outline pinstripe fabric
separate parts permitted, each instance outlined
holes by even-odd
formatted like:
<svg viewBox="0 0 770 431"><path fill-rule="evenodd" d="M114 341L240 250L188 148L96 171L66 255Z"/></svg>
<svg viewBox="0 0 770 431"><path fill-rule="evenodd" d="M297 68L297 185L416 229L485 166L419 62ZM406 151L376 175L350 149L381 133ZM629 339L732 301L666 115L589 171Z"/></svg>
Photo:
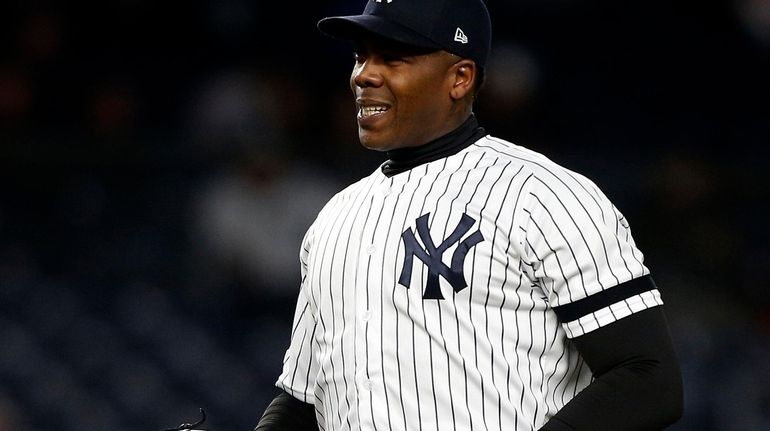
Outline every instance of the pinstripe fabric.
<svg viewBox="0 0 770 431"><path fill-rule="evenodd" d="M291 338L277 386L315 407L321 430L536 430L591 381L592 375L569 340L643 309L663 304L656 289L635 295L568 322L559 322L553 308L580 300L649 273L623 216L589 179L556 165L542 155L488 135L456 154L387 178L378 170L336 195L324 208L306 234L301 251L302 281ZM405 242L401 235L407 230L417 231L417 219L427 214L431 242L440 244L449 237L466 214L475 222L463 239L478 230L484 239L468 249L461 264L467 286L456 291L444 277L438 277L443 299L423 299L430 273L426 262L414 257L409 287L398 282L405 260ZM448 268L460 240L445 249L440 259Z"/></svg>

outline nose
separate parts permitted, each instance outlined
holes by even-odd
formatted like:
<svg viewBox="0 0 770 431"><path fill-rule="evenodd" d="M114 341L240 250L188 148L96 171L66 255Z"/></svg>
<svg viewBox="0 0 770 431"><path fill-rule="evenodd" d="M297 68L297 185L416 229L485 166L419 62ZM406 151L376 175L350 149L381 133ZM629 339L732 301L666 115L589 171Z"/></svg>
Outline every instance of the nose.
<svg viewBox="0 0 770 431"><path fill-rule="evenodd" d="M354 86L362 88L371 87L376 87L382 85L382 76L378 68L373 59L370 58L360 63L356 63L353 70L351 78L351 82Z"/></svg>

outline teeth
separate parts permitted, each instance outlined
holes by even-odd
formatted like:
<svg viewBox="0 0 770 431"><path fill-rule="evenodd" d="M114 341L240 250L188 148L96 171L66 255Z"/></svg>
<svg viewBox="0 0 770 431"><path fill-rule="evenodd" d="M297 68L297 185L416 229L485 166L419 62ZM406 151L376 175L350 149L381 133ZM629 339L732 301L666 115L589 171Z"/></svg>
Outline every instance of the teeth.
<svg viewBox="0 0 770 431"><path fill-rule="evenodd" d="M388 110L388 108L384 106L362 106L360 109L359 114L361 117L365 117L379 113L380 113L384 112Z"/></svg>

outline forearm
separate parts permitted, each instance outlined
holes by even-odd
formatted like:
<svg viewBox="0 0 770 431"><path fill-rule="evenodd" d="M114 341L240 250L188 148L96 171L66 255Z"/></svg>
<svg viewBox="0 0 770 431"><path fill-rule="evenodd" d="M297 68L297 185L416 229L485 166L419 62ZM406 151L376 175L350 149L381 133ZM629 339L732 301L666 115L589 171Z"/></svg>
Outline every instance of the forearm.
<svg viewBox="0 0 770 431"><path fill-rule="evenodd" d="M682 385L679 367L670 339L662 308L657 307L626 318L574 340L576 345L595 375L595 380L559 411L541 430L546 431L585 431L589 430L644 431L660 430L678 420L682 413Z"/></svg>
<svg viewBox="0 0 770 431"><path fill-rule="evenodd" d="M282 391L279 395L275 397L265 411L254 431L318 431L314 407L313 405L301 402L287 393Z"/></svg>
<svg viewBox="0 0 770 431"><path fill-rule="evenodd" d="M578 431L603 429L617 431L634 430L645 431L660 430L676 421L681 414L680 390L671 382L675 377L662 375L662 372L655 371L648 374L642 370L636 371L623 368L606 373L596 380L571 401L548 422L542 431Z"/></svg>

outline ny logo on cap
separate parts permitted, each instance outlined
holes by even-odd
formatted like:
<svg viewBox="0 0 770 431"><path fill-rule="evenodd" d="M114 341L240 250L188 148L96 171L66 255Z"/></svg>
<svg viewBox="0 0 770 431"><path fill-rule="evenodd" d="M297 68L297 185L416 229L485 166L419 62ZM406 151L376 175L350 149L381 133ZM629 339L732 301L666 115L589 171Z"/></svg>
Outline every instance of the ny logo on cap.
<svg viewBox="0 0 770 431"><path fill-rule="evenodd" d="M382 0L375 0L375 2L380 3L382 3ZM394 0L387 0L387 3L390 3Z"/></svg>

